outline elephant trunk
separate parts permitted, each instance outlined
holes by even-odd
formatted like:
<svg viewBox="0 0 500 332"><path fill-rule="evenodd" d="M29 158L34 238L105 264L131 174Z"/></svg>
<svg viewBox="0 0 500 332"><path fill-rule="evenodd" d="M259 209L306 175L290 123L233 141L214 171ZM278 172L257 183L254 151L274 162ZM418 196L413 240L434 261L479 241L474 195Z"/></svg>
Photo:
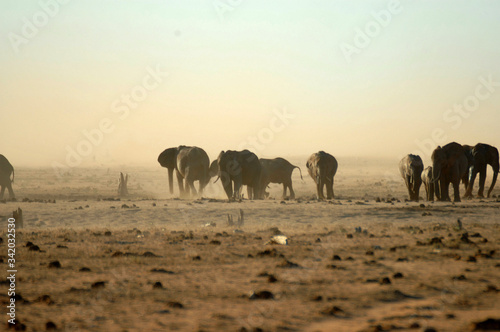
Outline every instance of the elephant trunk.
<svg viewBox="0 0 500 332"><path fill-rule="evenodd" d="M496 165L496 166L493 171L493 177L491 185L488 191L488 193L487 197L489 198L491 193L493 190L496 183L499 172L499 165Z"/></svg>
<svg viewBox="0 0 500 332"><path fill-rule="evenodd" d="M173 194L173 170L175 169L171 168L168 168L168 172L169 188L170 194Z"/></svg>

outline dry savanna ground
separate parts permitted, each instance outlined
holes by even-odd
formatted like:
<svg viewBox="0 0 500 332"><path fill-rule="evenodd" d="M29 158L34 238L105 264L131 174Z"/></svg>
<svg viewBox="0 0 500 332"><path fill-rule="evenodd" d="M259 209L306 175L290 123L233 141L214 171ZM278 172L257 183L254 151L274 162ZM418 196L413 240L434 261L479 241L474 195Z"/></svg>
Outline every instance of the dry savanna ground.
<svg viewBox="0 0 500 332"><path fill-rule="evenodd" d="M2 270L7 271L6 223L18 206L23 210L24 227L17 229L16 327L32 331L54 329L63 331L434 331L470 331L498 327L500 316L500 209L499 188L494 191L494 198L453 203L405 202L405 187L397 172L397 163L371 165L366 159L341 160L335 186L336 200L324 202L314 201L314 185L302 165L304 180L294 172L297 201L281 200L281 186L271 185L271 200L226 203L219 183L209 185L203 199L180 200L167 194L167 174L160 168L74 169L62 179L56 178L50 169L17 169L14 188L19 201L0 203ZM117 199L117 182L120 169L130 174L128 198ZM268 243L272 236L283 234L288 238L288 245ZM244 225L228 225L228 213L236 222L241 209L244 214ZM5 309L8 284L4 279L0 299ZM8 326L5 315L1 327Z"/></svg>

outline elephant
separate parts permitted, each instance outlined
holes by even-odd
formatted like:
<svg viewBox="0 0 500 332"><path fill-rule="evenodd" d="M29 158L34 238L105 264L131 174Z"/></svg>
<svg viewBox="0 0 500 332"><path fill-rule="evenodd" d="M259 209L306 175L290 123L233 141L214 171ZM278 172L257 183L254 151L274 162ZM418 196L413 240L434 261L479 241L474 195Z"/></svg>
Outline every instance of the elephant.
<svg viewBox="0 0 500 332"><path fill-rule="evenodd" d="M260 182L262 167L257 156L248 150L239 151L230 150L226 151L221 151L217 159L217 168L212 162L211 169L211 175L214 173L216 167L218 178L215 182L220 178L224 189L229 201L241 199L241 191L242 185L247 185L248 199L257 199L261 198Z"/></svg>
<svg viewBox="0 0 500 332"><path fill-rule="evenodd" d="M15 177L14 169L10 162L8 161L6 157L0 154L0 187L1 185L0 199L3 199L5 188L7 188L9 193L9 198L14 201L15 197L14 192L12 188L12 184L14 181L14 175ZM12 179L10 178L12 174Z"/></svg>
<svg viewBox="0 0 500 332"><path fill-rule="evenodd" d="M260 162L262 169L261 177L260 186L262 192L260 197L263 197L264 192L267 187L270 183L274 183L283 184L283 198L287 197L286 196L287 188L289 189L290 195L290 199L295 199L295 194L292 185L292 178L291 180L292 173L295 168L299 169L301 179L303 179L300 167L294 165L289 162L283 158L278 157L274 159L267 159L261 158Z"/></svg>
<svg viewBox="0 0 500 332"><path fill-rule="evenodd" d="M426 191L426 195L427 201L434 201L434 184L432 180L432 166L429 166L423 170L421 174L422 184L423 182Z"/></svg>
<svg viewBox="0 0 500 332"><path fill-rule="evenodd" d="M402 159L399 164L399 169L408 190L409 196L410 201L419 201L419 192L422 182L421 176L424 166L421 157L417 155L409 154Z"/></svg>
<svg viewBox="0 0 500 332"><path fill-rule="evenodd" d="M479 143L473 147L465 146L469 154L469 176L465 198L472 198L472 191L477 173L479 173L479 188L477 196L483 198L484 196L484 191L487 169L487 165L491 166L493 170L493 177L487 196L489 198L494 187L495 186L499 171L499 154L498 149L490 145L482 143Z"/></svg>
<svg viewBox="0 0 500 332"><path fill-rule="evenodd" d="M182 146L165 149L159 156L158 161L161 166L168 169L169 187L170 194L173 194L173 172L175 169L181 198L182 197L190 197L190 190L194 196L198 194L194 186L194 181L199 181L199 195L202 195L204 189L210 180L209 171L209 158L206 152L202 149L198 147Z"/></svg>
<svg viewBox="0 0 500 332"><path fill-rule="evenodd" d="M468 160L466 154L466 149L461 145L455 142L452 142L442 147L438 146L433 152L431 157L432 161L432 177L434 184L435 193L438 200L443 201L450 201L449 193L448 191L450 182L453 186L454 190L454 202L460 202L460 198L459 185L461 180L466 182L467 174Z"/></svg>
<svg viewBox="0 0 500 332"><path fill-rule="evenodd" d="M337 171L338 165L337 160L331 155L323 151L321 151L312 154L307 161L306 165L308 172L311 177L316 183L317 195L318 200L325 199L323 191L324 186L326 186L327 195L327 199L333 199L334 197L333 184L334 186L334 177Z"/></svg>

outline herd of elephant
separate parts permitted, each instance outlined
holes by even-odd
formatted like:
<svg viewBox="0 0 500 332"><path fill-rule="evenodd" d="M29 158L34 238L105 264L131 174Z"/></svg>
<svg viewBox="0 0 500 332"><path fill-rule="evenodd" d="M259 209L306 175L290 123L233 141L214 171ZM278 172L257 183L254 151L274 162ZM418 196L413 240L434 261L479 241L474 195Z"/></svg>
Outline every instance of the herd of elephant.
<svg viewBox="0 0 500 332"><path fill-rule="evenodd" d="M266 189L270 183L283 184L283 199L289 190L290 200L295 198L292 182L292 172L298 168L302 179L301 169L282 158L269 159L259 158L249 150L237 151L230 150L220 152L218 158L210 163L208 155L202 148L191 146L180 146L164 150L158 157L159 164L168 169L169 190L173 195L173 174L175 170L181 198L201 195L212 177L217 177L216 182L220 179L228 200L242 200L241 190L243 185L247 186L248 199L261 199L267 197ZM448 185L453 184L455 202L460 201L459 184L463 182L466 190L464 198L471 198L475 178L479 172L479 186L478 197L484 197L484 190L487 165L493 167L493 179L487 195L489 198L495 185L499 171L499 153L496 147L481 143L474 146L464 145L453 142L442 147L438 146L432 153L432 165L424 169L422 159L416 155L409 154L400 161L399 168L408 190L410 200L419 202L419 191L422 183L424 183L428 201L433 201L435 196L439 201L450 201ZM325 199L324 189L326 186L326 199L334 199L333 185L338 166L337 160L330 154L320 151L308 157L306 164L309 174L316 184L317 199ZM0 154L0 199L3 199L5 189L8 188L10 199L14 198L12 183L14 179L14 168L4 156ZM199 194L194 185L195 181L199 181Z"/></svg>
<svg viewBox="0 0 500 332"><path fill-rule="evenodd" d="M479 186L478 197L484 197L484 191L487 169L487 165L491 166L493 170L493 178L487 196L489 198L495 185L499 171L499 153L497 148L487 144L479 143L474 146L464 145L453 142L442 147L438 146L433 152L431 157L432 161L432 165L424 169L422 159L417 155L410 154L406 156L400 161L399 168L408 190L410 200L419 202L419 191L422 183L424 184L426 192L426 197L428 201L434 201L434 196L440 201L450 201L449 190L450 182L454 190L454 202L460 202L460 193L459 189L461 180L465 187L465 193L464 198L472 198L472 192L476 176L479 172Z"/></svg>
<svg viewBox="0 0 500 332"><path fill-rule="evenodd" d="M298 168L302 179L301 169L283 158L268 159L260 158L249 150L237 151L230 150L220 152L218 158L210 163L208 155L201 147L180 146L164 150L157 159L160 165L168 169L169 187L171 195L173 191L173 172L175 170L181 198L197 194L194 184L195 180L199 182L199 191L200 196L212 177L217 177L216 182L220 179L224 190L229 200L238 200L242 198L241 190L243 185L247 186L248 199L265 199L267 186L271 183L283 184L283 197L286 197L288 189L291 199L295 198L292 182L292 173L294 169ZM326 199L334 199L333 184L338 165L336 158L322 150L311 155L306 164L308 172L316 184L318 199L324 199L324 189L326 186Z"/></svg>

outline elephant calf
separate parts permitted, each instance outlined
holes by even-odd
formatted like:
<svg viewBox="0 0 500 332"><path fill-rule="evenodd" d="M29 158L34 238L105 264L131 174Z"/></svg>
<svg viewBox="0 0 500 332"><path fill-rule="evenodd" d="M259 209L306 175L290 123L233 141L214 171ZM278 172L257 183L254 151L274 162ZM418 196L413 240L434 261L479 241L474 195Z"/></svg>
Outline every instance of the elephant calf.
<svg viewBox="0 0 500 332"><path fill-rule="evenodd" d="M289 189L290 195L290 199L295 199L295 194L293 189L291 176L294 169L298 168L300 172L301 179L303 180L301 170L299 167L292 164L283 158L267 159L261 158L260 162L262 170L260 186L262 194L262 197L269 183L274 183L283 184L283 198L287 197L286 196L287 188Z"/></svg>
<svg viewBox="0 0 500 332"><path fill-rule="evenodd" d="M312 154L309 158L306 164L309 174L316 184L317 194L317 198L320 200L325 199L323 191L324 186L326 186L327 195L327 199L334 199L333 183L334 185L334 177L337 171L338 165L337 160L331 155L323 151L320 151Z"/></svg>
<svg viewBox="0 0 500 332"><path fill-rule="evenodd" d="M421 175L422 182L424 185L426 192L427 201L434 201L434 184L432 178L432 166L427 166L429 167L425 168Z"/></svg>
<svg viewBox="0 0 500 332"><path fill-rule="evenodd" d="M0 154L0 187L1 185L0 199L3 199L5 188L7 188L9 192L9 199L15 199L14 192L12 188L12 183L14 180L14 169L10 162L8 161L6 157ZM10 178L12 174L12 179Z"/></svg>
<svg viewBox="0 0 500 332"><path fill-rule="evenodd" d="M399 169L402 176L404 180L409 193L409 197L411 201L419 202L419 192L422 182L421 175L423 171L423 163L420 157L421 156L409 154L402 159L399 164Z"/></svg>

